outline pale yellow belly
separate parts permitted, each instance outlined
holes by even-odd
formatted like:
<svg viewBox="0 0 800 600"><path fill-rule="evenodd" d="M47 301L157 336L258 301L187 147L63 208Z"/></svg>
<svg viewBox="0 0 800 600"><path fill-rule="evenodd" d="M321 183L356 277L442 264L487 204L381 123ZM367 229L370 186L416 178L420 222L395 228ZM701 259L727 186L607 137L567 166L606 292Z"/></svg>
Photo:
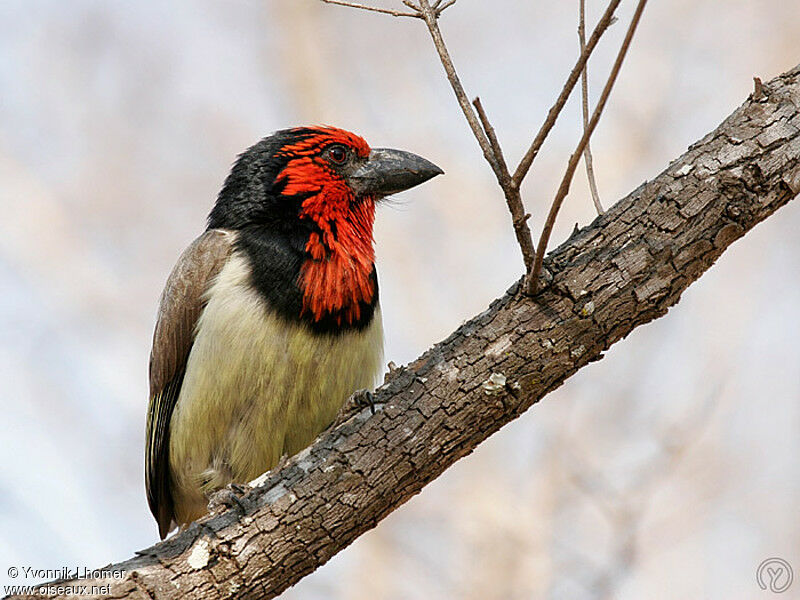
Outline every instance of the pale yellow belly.
<svg viewBox="0 0 800 600"><path fill-rule="evenodd" d="M357 389L372 389L381 369L383 339L380 313L377 309L372 323L365 331L331 335L317 335L304 326L288 323L271 313L257 293L247 288L248 270L243 257L234 256L223 269L208 294L208 303L198 323L181 391L171 420L170 457L176 520L184 524L206 513L207 494L232 482L247 482L273 467L283 454L292 455L310 444L332 421L347 398Z"/></svg>

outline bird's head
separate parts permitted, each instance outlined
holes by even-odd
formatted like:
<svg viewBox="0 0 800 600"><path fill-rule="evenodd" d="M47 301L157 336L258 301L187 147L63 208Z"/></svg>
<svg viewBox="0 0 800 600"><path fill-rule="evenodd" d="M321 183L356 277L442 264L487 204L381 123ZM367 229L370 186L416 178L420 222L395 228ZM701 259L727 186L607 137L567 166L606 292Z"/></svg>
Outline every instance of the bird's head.
<svg viewBox="0 0 800 600"><path fill-rule="evenodd" d="M327 127L303 127L283 130L263 139L240 155L226 181L209 218L209 226L213 228L242 229L251 226L293 227L300 221L324 222L341 218L361 204L371 204L387 196L412 188L443 172L440 168L423 158L406 151L381 148L372 149L362 137L345 130Z"/></svg>
<svg viewBox="0 0 800 600"><path fill-rule="evenodd" d="M209 227L266 233L286 240L303 255L297 285L302 295L302 312L314 322L329 321L336 325L359 322L366 308L375 305L377 286L374 268L373 228L375 203L382 198L418 185L443 172L436 165L412 153L392 149L372 148L358 135L334 127L304 127L280 131L258 142L239 157L226 181L209 218Z"/></svg>

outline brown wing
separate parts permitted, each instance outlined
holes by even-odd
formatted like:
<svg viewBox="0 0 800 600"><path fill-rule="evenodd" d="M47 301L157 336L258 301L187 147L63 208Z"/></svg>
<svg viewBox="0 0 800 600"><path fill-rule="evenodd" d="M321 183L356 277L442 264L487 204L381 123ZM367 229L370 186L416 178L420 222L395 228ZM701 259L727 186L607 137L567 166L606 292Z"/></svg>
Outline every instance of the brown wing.
<svg viewBox="0 0 800 600"><path fill-rule="evenodd" d="M146 431L145 482L149 506L158 523L160 536L164 538L170 529L173 518L173 506L168 458L169 442L169 423L180 392L187 360L194 338L195 326L204 306L203 295L230 255L235 235L227 230L209 230L195 240L184 252L171 273L161 297L150 360L150 395Z"/></svg>

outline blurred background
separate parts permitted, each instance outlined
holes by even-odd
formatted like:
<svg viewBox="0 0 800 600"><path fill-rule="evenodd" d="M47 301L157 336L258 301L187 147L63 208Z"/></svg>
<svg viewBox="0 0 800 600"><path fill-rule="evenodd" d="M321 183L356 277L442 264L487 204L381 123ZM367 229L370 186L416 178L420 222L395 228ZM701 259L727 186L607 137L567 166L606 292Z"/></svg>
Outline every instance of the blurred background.
<svg viewBox="0 0 800 600"><path fill-rule="evenodd" d="M406 363L484 308L520 275L522 265L504 202L454 100L423 24L304 0L214 1L4 0L0 5L0 449L0 581L8 584L7 567L95 567L127 558L158 539L143 491L143 434L147 396L147 362L159 293L180 251L203 230L206 216L236 154L275 129L298 124L330 123L359 132L372 144L418 151L448 173L379 210L376 233L388 362ZM288 599L762 598L755 576L760 561L775 556L788 560L800 580L800 246L800 205L796 201L735 244L666 317L638 330L455 466L378 526L284 595ZM599 189L607 206L660 171L737 107L752 90L754 74L766 80L800 63L800 10L784 0L668 0L650 3L593 144ZM481 96L511 163L523 154L577 56L577 2L460 0L440 21L468 94ZM568 106L526 182L524 196L537 233L581 128L577 95ZM554 245L594 217L582 165L553 237ZM624 1L619 16L590 63L590 90L596 99L635 3ZM588 0L590 31L606 3ZM800 581L784 597L800 598Z"/></svg>

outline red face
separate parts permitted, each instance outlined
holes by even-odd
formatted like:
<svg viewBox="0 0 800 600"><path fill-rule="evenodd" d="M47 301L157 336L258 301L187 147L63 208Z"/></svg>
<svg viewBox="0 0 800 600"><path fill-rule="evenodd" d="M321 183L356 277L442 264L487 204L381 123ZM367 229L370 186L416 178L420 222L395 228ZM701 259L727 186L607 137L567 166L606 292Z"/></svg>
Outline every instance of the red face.
<svg viewBox="0 0 800 600"><path fill-rule="evenodd" d="M361 303L370 303L375 293L375 284L371 277L374 262L373 229L375 205L373 196L357 197L347 179L347 173L358 164L366 161L370 154L370 147L362 138L350 132L330 127L314 129L316 134L283 147L278 154L291 157L286 166L277 177L276 181L286 180L284 195L310 194L302 203L300 218L313 220L320 232L312 232L306 245L307 258L301 270L299 283L303 293L303 313L309 313L316 322L327 314L337 314L337 320L350 324L360 319Z"/></svg>

